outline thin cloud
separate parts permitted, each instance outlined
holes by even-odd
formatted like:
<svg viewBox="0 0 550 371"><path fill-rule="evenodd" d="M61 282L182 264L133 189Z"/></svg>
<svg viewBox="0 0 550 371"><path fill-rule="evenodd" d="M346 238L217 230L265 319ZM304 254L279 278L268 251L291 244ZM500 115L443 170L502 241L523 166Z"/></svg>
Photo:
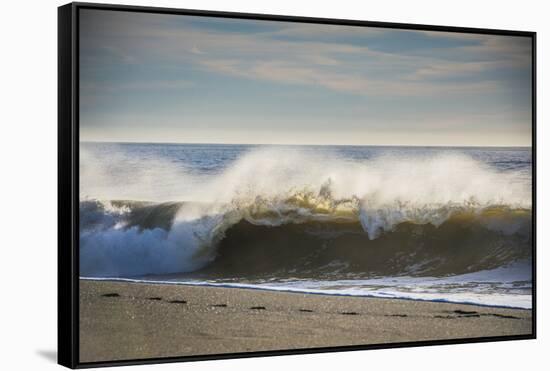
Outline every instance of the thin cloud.
<svg viewBox="0 0 550 371"><path fill-rule="evenodd" d="M268 133L273 126L284 127L291 133L305 125L315 127L316 136L326 135L335 119L342 131L366 130L405 133L428 126L448 128L448 135L470 136L472 141L483 132L494 132L500 123L530 134L530 115L517 113L528 111L530 106L530 82L531 46L528 38L455 33L227 19L210 20L200 17L84 10L81 15L81 102L86 108L82 113L83 133L90 132L86 127L100 125L102 129L123 136L129 126L145 132L152 122L159 133L182 129L180 135L197 127L209 128L210 133L251 132L256 127ZM277 102L284 99L285 111L280 110ZM136 110L139 120L127 114ZM272 120L264 120L267 111ZM497 118L495 112L507 112Z"/></svg>
<svg viewBox="0 0 550 371"><path fill-rule="evenodd" d="M494 81L456 82L452 84L442 84L421 82L412 80L420 80L427 75L448 75L450 70L456 73L451 67L443 67L439 70L420 70L415 73L414 78L409 78L410 81L402 80L380 80L350 73L340 73L324 70L315 66L305 66L298 64L294 64L284 60L274 61L246 61L234 59L230 60L205 60L201 62L204 67L213 72L255 80L269 81L280 84L296 84L317 86L344 93L367 95L373 94L380 95L427 95L434 94L489 93L498 89L500 85Z"/></svg>
<svg viewBox="0 0 550 371"><path fill-rule="evenodd" d="M368 44L360 46L345 43L345 38L356 36L380 37L396 31L374 28L302 24L282 24L279 30L252 34L248 33L228 33L194 27L192 23L175 25L171 22L162 23L157 20L147 23L145 18L139 18L139 22L129 22L128 26L120 28L120 20L113 19L114 24L104 23L104 27L124 36L124 44L118 47L146 52L149 59L153 56L208 68L211 72L281 84L304 84L350 94L395 94L402 95L419 94L423 95L464 92L470 87L473 93L490 92L499 86L493 81L485 81L481 73L508 65L517 66L517 59L526 56L523 52L502 42L502 38L480 35L447 33L419 32L432 37L456 38L479 41L479 45L449 48L446 53L460 52L471 54L474 61L461 63L441 58L376 51L368 48ZM464 76L478 76L475 82L447 83L432 80ZM319 42L323 35L338 36L344 39L337 42ZM502 56L499 60L484 60L495 54ZM277 38L282 35L288 37L282 40ZM478 54L483 54L484 58L479 59Z"/></svg>

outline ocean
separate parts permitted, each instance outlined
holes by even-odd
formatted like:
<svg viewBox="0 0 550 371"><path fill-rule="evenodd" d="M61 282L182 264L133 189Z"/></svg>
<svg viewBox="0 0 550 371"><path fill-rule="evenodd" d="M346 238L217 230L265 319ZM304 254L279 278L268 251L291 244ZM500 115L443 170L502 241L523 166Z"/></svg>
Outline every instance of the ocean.
<svg viewBox="0 0 550 371"><path fill-rule="evenodd" d="M265 145L101 143L82 142L80 148L80 278L240 287L322 294L366 296L441 301L524 308L532 308L532 153L530 147L501 147L301 146Z"/></svg>

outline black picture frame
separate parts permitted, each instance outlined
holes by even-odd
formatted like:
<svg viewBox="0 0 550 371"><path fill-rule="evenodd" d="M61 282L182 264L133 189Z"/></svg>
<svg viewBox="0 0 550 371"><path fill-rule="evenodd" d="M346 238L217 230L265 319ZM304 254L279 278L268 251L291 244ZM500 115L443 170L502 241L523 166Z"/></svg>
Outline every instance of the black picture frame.
<svg viewBox="0 0 550 371"><path fill-rule="evenodd" d="M537 300L536 275L536 156L536 32L394 23L352 20L227 12L89 3L71 3L58 8L58 363L69 368L81 368L208 360L331 352L471 343L536 339ZM381 344L249 352L222 354L83 363L79 361L79 203L79 14L80 9L92 9L163 14L185 15L260 20L386 28L480 34L521 36L530 38L532 43L532 223L532 269L533 279L532 334L520 335L421 341Z"/></svg>

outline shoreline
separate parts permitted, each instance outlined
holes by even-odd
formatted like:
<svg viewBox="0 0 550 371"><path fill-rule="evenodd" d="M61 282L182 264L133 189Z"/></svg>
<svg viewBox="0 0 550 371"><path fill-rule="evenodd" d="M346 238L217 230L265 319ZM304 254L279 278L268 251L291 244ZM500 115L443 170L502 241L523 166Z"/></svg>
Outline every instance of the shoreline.
<svg viewBox="0 0 550 371"><path fill-rule="evenodd" d="M441 303L461 305L467 305L499 309L507 309L531 311L531 308L516 306L454 301L445 299L429 299L402 297L388 297L364 294L353 294L313 291L308 291L305 289L275 288L256 286L253 284L242 284L198 282L196 283L190 282L151 280L143 279L121 278L82 277L78 277L80 281L104 282L116 282L136 284L155 285L170 285L179 286L202 287L224 288L229 289L255 290L262 291L304 295L316 295L334 297L347 297L356 298L379 299L393 300L416 301L434 303Z"/></svg>
<svg viewBox="0 0 550 371"><path fill-rule="evenodd" d="M415 341L474 338L496 336L528 335L532 333L532 311L528 309L501 308L476 305L402 299L312 294L257 289L181 284L144 283L83 279L79 281L80 292L80 362L86 362L246 352L393 343Z"/></svg>

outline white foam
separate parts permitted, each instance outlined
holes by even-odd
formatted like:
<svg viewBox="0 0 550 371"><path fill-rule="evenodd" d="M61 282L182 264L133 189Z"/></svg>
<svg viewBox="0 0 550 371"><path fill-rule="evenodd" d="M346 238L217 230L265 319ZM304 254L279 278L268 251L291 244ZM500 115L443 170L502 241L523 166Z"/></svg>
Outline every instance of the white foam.
<svg viewBox="0 0 550 371"><path fill-rule="evenodd" d="M137 227L125 228L121 220L124 212L114 207L106 208L103 203L95 202L87 202L86 206L88 214L100 214L102 218L96 217L88 226L81 226L80 237L80 274L86 276L125 276L142 275L152 273L177 273L192 271L200 268L211 261L215 239L224 235L216 229L222 224L223 215L212 212L207 216L202 215L202 211L191 206L179 213L172 227L169 231L159 228L141 230ZM94 206L103 212L93 212Z"/></svg>
<svg viewBox="0 0 550 371"><path fill-rule="evenodd" d="M83 275L106 276L120 276L185 272L200 268L211 259L208 249L233 224L243 218L255 224L277 225L330 217L351 218L360 221L370 239L377 238L383 231L391 231L397 224L407 221L421 224L430 223L438 226L457 210L476 211L492 205L503 205L513 208L525 208L531 205L531 187L522 180L525 176L516 172L498 172L464 155L441 154L430 157L382 157L361 161L349 161L333 153L275 148L256 149L247 153L223 171L207 177L165 160L151 158L137 160L114 145L108 152L100 154L81 148L81 200L96 199L105 201L99 215L92 210L81 210L81 220L96 225L95 229L81 229L80 243L81 271ZM108 200L182 201L204 201L203 206L186 206L180 210L171 230L155 229L121 228L119 216L128 211L109 206ZM492 229L500 227L499 222L487 224ZM504 229L511 230L517 226L513 225Z"/></svg>
<svg viewBox="0 0 550 371"><path fill-rule="evenodd" d="M81 277L82 279L101 280L110 280L141 283L174 284L259 289L264 290L344 296L356 296L419 300L518 308L532 309L532 287L531 260L525 260L516 262L507 266L488 270L447 277L388 277L368 279L340 280L323 280L319 281L291 279L244 283L178 279L150 279L106 277Z"/></svg>
<svg viewBox="0 0 550 371"><path fill-rule="evenodd" d="M478 291L472 289L461 291L446 291L438 292L434 289L431 291L424 289L420 286L416 287L417 292L404 290L396 285L382 288L375 286L371 286L364 280L360 286L356 281L357 286L351 286L349 281L302 281L273 283L269 284L263 283L259 284L249 283L225 283L209 281L169 281L142 279L96 277L82 277L80 279L116 281L139 283L187 285L267 290L272 291L341 296L370 297L392 299L405 299L423 301L445 302L452 303L528 309L532 309L532 296L528 289L520 293L503 292L483 292L481 286ZM326 288L339 285L338 289Z"/></svg>
<svg viewBox="0 0 550 371"><path fill-rule="evenodd" d="M236 210L249 221L260 224L295 222L295 216L321 217L330 212L357 216L370 238L377 238L382 232L392 230L397 224L408 221L420 224L430 223L438 226L457 210L477 211L490 206L499 205L514 208L529 208L531 204L531 188L521 172L499 172L464 155L443 153L435 156L395 157L380 157L363 161L348 161L333 153L324 153L285 148L264 148L250 151L222 172L206 177L162 160L151 159L137 164L122 151L110 156L98 156L88 152L81 153L81 198L94 198L104 200L122 199L164 201L196 201L231 205L226 211ZM265 211L271 211L277 218L264 218Z"/></svg>

